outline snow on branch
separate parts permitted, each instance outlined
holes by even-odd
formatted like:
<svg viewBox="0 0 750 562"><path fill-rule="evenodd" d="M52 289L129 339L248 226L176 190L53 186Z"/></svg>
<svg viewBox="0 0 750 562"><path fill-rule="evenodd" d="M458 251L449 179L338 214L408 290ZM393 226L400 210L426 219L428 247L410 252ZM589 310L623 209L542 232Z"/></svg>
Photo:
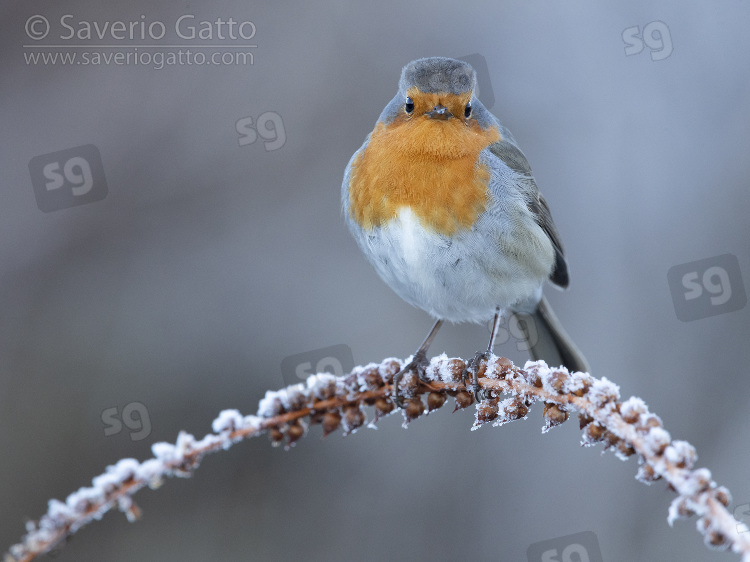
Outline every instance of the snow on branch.
<svg viewBox="0 0 750 562"><path fill-rule="evenodd" d="M26 536L5 555L5 562L27 562L59 545L70 535L116 506L133 522L141 514L131 497L144 486L158 487L166 476L189 477L205 455L225 449L246 438L267 433L274 444L289 447L306 434L310 425L321 424L325 435L341 428L345 434L353 433L366 423L365 406L374 408L374 421L401 410L405 425L425 413L442 407L449 396L455 399L455 409L462 409L474 404L474 398L462 384L467 362L444 355L433 358L426 372L429 383L421 382L417 376L409 373L399 382L404 407L398 408L391 399L392 377L404 364L394 358L354 369L350 375L339 377L324 373L310 376L305 384L293 385L277 391L268 391L261 401L256 415L243 416L236 410L223 410L212 424L213 432L199 440L181 431L175 444L162 442L152 445L153 458L143 462L126 458L107 468L104 474L94 478L90 487L84 487L66 497L66 501L50 500L47 512L38 522L28 522ZM672 440L658 416L651 414L643 400L633 397L620 402L619 387L605 378L597 379L583 372L569 373L565 368L549 368L544 361L527 362L522 370L507 359L494 356L479 365L479 382L486 398L477 404L473 430L487 423L499 426L528 416L529 408L536 402L543 402L544 433L567 420L571 412L577 412L584 446L602 444L623 460L635 454L639 463L636 478L647 485L662 478L677 495L669 507L668 521L671 526L677 518L697 517L697 528L709 548L730 549L742 556L742 562L750 562L750 533L738 533L738 523L726 509L731 500L727 489L716 484L707 468L692 469L697 457L694 447L685 441Z"/></svg>

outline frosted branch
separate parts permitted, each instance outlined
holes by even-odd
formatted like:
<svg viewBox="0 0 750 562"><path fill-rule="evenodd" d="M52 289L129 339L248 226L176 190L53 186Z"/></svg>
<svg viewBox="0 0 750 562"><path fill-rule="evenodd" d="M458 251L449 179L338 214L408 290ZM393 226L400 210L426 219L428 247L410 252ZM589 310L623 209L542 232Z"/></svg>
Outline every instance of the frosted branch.
<svg viewBox="0 0 750 562"><path fill-rule="evenodd" d="M140 462L134 459L123 459L92 480L92 484L69 495L65 501L50 500L47 513L37 522L27 523L27 534L5 554L5 562L27 562L54 548L76 531L116 506L133 522L141 513L131 497L143 487L157 488L167 476L189 477L205 455L223 450L244 439L267 433L273 444L291 446L308 431L310 425L321 424L325 435L341 428L345 434L354 433L366 423L365 407L372 407L375 417L370 423L400 410L406 425L424 413L440 408L452 396L457 410L473 405L474 399L461 382L467 364L462 360L443 355L433 358L426 372L428 383L411 374L402 377L400 391L405 400L401 409L391 401L392 379L403 363L395 358L357 368L344 378L326 374L311 375L305 384L293 385L277 391L268 391L260 403L256 415L243 416L236 410L223 410L212 424L213 432L199 440L182 431L174 444L162 442L152 445L153 458ZM716 484L707 468L692 469L697 457L694 447L685 441L672 440L658 416L651 414L643 400L633 397L620 402L619 387L605 378L597 379L587 374L548 367L543 361L527 362L523 369L495 355L479 366L479 382L486 398L476 405L474 429L491 422L496 427L527 416L534 402L543 402L544 433L567 420L571 412L577 412L584 446L602 444L623 460L636 455L639 463L636 478L647 485L662 478L677 495L667 511L670 526L676 519L697 516L697 528L710 548L729 549L742 555L742 562L750 562L750 537L738 533L738 523L726 509L731 500L727 489Z"/></svg>

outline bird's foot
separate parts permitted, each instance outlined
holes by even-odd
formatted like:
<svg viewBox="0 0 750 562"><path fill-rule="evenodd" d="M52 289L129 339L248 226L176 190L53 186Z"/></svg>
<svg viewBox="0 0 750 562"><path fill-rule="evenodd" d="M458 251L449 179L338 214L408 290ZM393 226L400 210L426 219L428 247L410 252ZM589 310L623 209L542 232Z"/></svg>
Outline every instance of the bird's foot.
<svg viewBox="0 0 750 562"><path fill-rule="evenodd" d="M393 402L400 408L402 408L404 399L400 392L399 385L401 378L408 372L412 370L416 373L420 380L425 383L429 382L426 376L426 369L429 364L425 352L421 351L417 351L413 356L412 360L407 363L400 371L393 376L392 383L392 389L391 393Z"/></svg>
<svg viewBox="0 0 750 562"><path fill-rule="evenodd" d="M492 353L488 350L476 352L474 357L467 366L462 375L462 379L465 383L467 375L471 374L471 386L470 390L479 404L485 397L485 392L479 387L478 380L478 376L479 370L482 360L487 361Z"/></svg>

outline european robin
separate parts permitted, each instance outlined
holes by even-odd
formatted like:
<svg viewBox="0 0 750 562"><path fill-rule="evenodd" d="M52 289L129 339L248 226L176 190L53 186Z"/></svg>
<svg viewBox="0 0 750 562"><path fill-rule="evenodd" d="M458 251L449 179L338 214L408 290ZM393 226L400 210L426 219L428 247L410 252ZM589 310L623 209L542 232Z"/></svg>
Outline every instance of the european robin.
<svg viewBox="0 0 750 562"><path fill-rule="evenodd" d="M385 106L373 130L348 162L342 185L342 200L345 220L358 245L383 280L404 300L428 313L437 320L423 343L393 381L393 397L400 403L398 382L405 372L414 368L422 379L427 362L426 353L443 321L481 323L493 319L492 334L486 351L478 352L467 368L472 377L472 389L479 400L477 373L480 361L490 355L502 316L516 313L536 327L537 339L529 349L532 358L566 366L571 371L589 371L586 361L566 333L541 292L545 280L562 289L569 284L568 268L559 235L548 206L533 178L530 165L511 134L476 98L476 73L467 62L435 56L412 61L403 68L395 97Z"/></svg>

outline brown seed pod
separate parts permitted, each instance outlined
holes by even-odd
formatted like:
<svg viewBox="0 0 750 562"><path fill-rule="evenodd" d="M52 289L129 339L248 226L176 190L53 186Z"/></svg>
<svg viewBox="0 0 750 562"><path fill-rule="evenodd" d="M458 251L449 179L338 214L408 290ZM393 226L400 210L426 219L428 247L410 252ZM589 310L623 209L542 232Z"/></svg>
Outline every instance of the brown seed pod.
<svg viewBox="0 0 750 562"><path fill-rule="evenodd" d="M688 506L687 498L680 498L677 504L677 513L680 518L688 518L695 515L695 511Z"/></svg>
<svg viewBox="0 0 750 562"><path fill-rule="evenodd" d="M485 376L487 368L487 362L483 360L481 360L477 368L477 377L480 378Z"/></svg>
<svg viewBox="0 0 750 562"><path fill-rule="evenodd" d="M304 427L300 424L298 420L295 420L289 427L287 431L287 435L288 443L291 444L298 440L299 438L303 436L305 432Z"/></svg>
<svg viewBox="0 0 750 562"><path fill-rule="evenodd" d="M597 423L589 423L584 430L584 434L587 439L591 441L596 442L602 440L606 430L602 426Z"/></svg>
<svg viewBox="0 0 750 562"><path fill-rule="evenodd" d="M716 498L720 503L726 507L731 503L731 495L726 487L722 486L716 488L714 493Z"/></svg>
<svg viewBox="0 0 750 562"><path fill-rule="evenodd" d="M463 360L459 359L452 359L448 361L447 370L450 374L450 380L444 382L461 382L462 380L463 374L466 368L466 364Z"/></svg>
<svg viewBox="0 0 750 562"><path fill-rule="evenodd" d="M404 414L407 421L411 421L417 418L423 413L425 408L423 403L419 397L415 397L410 399L405 402L404 409Z"/></svg>
<svg viewBox="0 0 750 562"><path fill-rule="evenodd" d="M377 390L385 385L383 379L376 368L371 368L362 373L362 377L365 383L366 388L371 391Z"/></svg>
<svg viewBox="0 0 750 562"><path fill-rule="evenodd" d="M622 440L609 430L605 430L602 436L602 440L604 444L605 449L611 447L612 447L617 445Z"/></svg>
<svg viewBox="0 0 750 562"><path fill-rule="evenodd" d="M512 371L513 365L512 361L505 357L499 357L495 363L496 367L496 371L498 375L498 378L503 379L505 378L505 375Z"/></svg>
<svg viewBox="0 0 750 562"><path fill-rule="evenodd" d="M524 418L528 413L528 407L525 403L520 397L516 397L511 403L505 406L503 410L505 419L506 418L510 421Z"/></svg>
<svg viewBox="0 0 750 562"><path fill-rule="evenodd" d="M543 416L546 423L546 428L554 427L561 424L567 420L569 416L568 412L561 409L557 404L551 403L545 403L544 405Z"/></svg>
<svg viewBox="0 0 750 562"><path fill-rule="evenodd" d="M579 397L583 396L587 393L590 388L592 384L590 380L588 379L584 379L582 380L581 381L581 388L579 388L573 392L573 394Z"/></svg>
<svg viewBox="0 0 750 562"><path fill-rule="evenodd" d="M344 421L347 432L352 431L362 426L365 420L365 415L358 405L355 405L344 406Z"/></svg>
<svg viewBox="0 0 750 562"><path fill-rule="evenodd" d="M729 544L729 538L720 531L715 529L709 530L705 536L705 543L709 546L719 549L724 548Z"/></svg>
<svg viewBox="0 0 750 562"><path fill-rule="evenodd" d="M617 444L618 451L624 456L632 456L635 452L634 448L626 442L621 440Z"/></svg>
<svg viewBox="0 0 750 562"><path fill-rule="evenodd" d="M583 430L582 429L587 426L592 422L594 421L593 418L585 414L582 413L578 415L579 423L579 429Z"/></svg>
<svg viewBox="0 0 750 562"><path fill-rule="evenodd" d="M638 469L636 477L639 481L646 483L650 483L658 480L662 477L656 474L652 466L647 463L643 463Z"/></svg>
<svg viewBox="0 0 750 562"><path fill-rule="evenodd" d="M479 423L486 423L495 420L498 416L499 411L498 406L498 399L485 399L478 405L477 409L476 418Z"/></svg>
<svg viewBox="0 0 750 562"><path fill-rule="evenodd" d="M411 372L406 372L401 378L398 385L400 396L411 397L415 395L419 387L420 382L418 376ZM392 392L396 390L393 388Z"/></svg>
<svg viewBox="0 0 750 562"><path fill-rule="evenodd" d="M557 370L552 372L549 376L548 381L550 386L558 393L562 392L565 385L569 378L568 374L561 370Z"/></svg>
<svg viewBox="0 0 750 562"><path fill-rule="evenodd" d="M337 430L340 425L341 421L341 414L337 411L330 411L325 413L323 420L323 425L324 435L327 435L336 430Z"/></svg>
<svg viewBox="0 0 750 562"><path fill-rule="evenodd" d="M378 371L383 381L388 384L392 383L393 376L400 371L401 367L400 363L394 359L392 359L382 363L379 367Z"/></svg>
<svg viewBox="0 0 750 562"><path fill-rule="evenodd" d="M269 431L269 436L272 442L276 444L282 441L284 437L283 433L280 429L276 427L272 427Z"/></svg>
<svg viewBox="0 0 750 562"><path fill-rule="evenodd" d="M443 406L446 400L446 395L443 393L433 391L428 394L427 401L428 407L428 411L432 411L438 409Z"/></svg>
<svg viewBox="0 0 750 562"><path fill-rule="evenodd" d="M471 405L474 401L474 396L466 390L461 390L456 393L455 398L455 407L454 412L458 410L463 409Z"/></svg>
<svg viewBox="0 0 750 562"><path fill-rule="evenodd" d="M543 385L540 377L535 367L530 369L522 372L527 383L537 388L542 388Z"/></svg>
<svg viewBox="0 0 750 562"><path fill-rule="evenodd" d="M645 434L649 432L651 428L656 427L661 427L662 423L659 417L654 414L641 415L635 428L640 432Z"/></svg>
<svg viewBox="0 0 750 562"><path fill-rule="evenodd" d="M389 414L395 407L392 401L386 398L381 396L376 399L374 405L375 406L376 418L382 416Z"/></svg>

